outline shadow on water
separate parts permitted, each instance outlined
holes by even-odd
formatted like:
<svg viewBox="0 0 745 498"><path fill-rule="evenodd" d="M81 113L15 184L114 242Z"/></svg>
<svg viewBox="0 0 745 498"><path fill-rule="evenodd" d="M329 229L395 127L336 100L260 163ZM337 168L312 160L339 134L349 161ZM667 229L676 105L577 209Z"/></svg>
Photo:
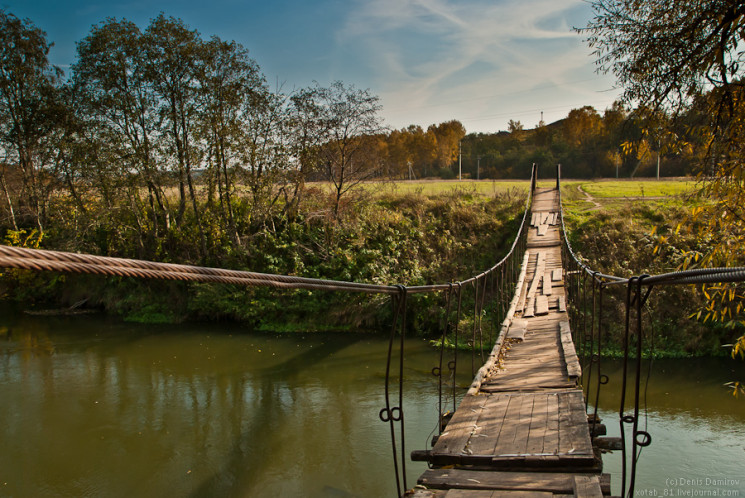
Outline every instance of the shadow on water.
<svg viewBox="0 0 745 498"><path fill-rule="evenodd" d="M293 411L295 407L281 402L277 391L278 383L287 384L289 380L316 366L338 352L360 341L360 336L344 335L316 345L278 364L258 370L254 373L260 378L258 390L262 400L261 409L249 414L252 420L251 429L241 431L226 454L223 466L200 484L190 495L195 498L217 496L251 496L254 483L258 481L258 477L267 473L267 466L276 464L277 459L274 455L276 441L275 428L281 428L288 413ZM330 496L348 497L353 496L342 490L326 486L325 491ZM246 414L239 413L232 417L236 421L244 420ZM242 412L246 405L243 401L237 404Z"/></svg>

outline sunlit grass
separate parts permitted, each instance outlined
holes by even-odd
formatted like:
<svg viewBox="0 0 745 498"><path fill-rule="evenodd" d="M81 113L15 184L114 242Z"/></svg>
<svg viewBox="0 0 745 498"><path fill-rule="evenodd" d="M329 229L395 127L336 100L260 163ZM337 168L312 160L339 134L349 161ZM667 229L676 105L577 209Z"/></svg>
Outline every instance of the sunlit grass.
<svg viewBox="0 0 745 498"><path fill-rule="evenodd" d="M515 189L527 192L530 185L529 180L410 180L379 182L365 182L362 187L376 194L403 194L417 193L427 196L434 196L456 192L464 192L487 197L493 197L498 194ZM325 182L313 182L312 185L319 188L327 188L331 190L331 185ZM545 182L547 187L553 183Z"/></svg>
<svg viewBox="0 0 745 498"><path fill-rule="evenodd" d="M463 190L486 196L493 196L499 193L515 189L523 190L527 191L530 182L525 181L459 180L451 180L429 181L425 180L419 181L401 181L391 183L392 191L400 194L420 192L425 195L437 195L458 190Z"/></svg>
<svg viewBox="0 0 745 498"><path fill-rule="evenodd" d="M697 187L696 181L692 179L663 179L661 180L612 180L590 181L575 181L569 182L570 185L581 186L583 191L596 198L624 198L666 197L694 193Z"/></svg>

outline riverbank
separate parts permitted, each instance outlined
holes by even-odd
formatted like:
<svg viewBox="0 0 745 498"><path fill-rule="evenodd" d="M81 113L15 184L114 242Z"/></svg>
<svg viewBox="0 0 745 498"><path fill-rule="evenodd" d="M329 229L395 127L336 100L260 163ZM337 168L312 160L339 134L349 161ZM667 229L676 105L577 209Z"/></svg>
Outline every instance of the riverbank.
<svg viewBox="0 0 745 498"><path fill-rule="evenodd" d="M660 274L679 270L689 252L706 252L709 242L690 220L690 210L707 202L695 196L695 183L682 179L677 181L647 182L568 182L562 185L566 224L573 250L593 269L605 274L629 277L645 274ZM644 357L681 358L730 355L732 343L742 332L716 321L704 321L699 313L706 306L705 295L693 285L656 287L652 290L644 310L645 338ZM604 290L604 355L611 358L622 356L625 315L625 288L610 286ZM589 199L584 192L592 193Z"/></svg>
<svg viewBox="0 0 745 498"><path fill-rule="evenodd" d="M210 264L218 267L306 277L380 284L422 285L460 280L491 266L505 254L514 239L525 204L526 190L508 187L493 190L491 196L471 188L454 186L434 193L381 191L350 204L340 217L331 217L323 210L325 195L322 190L309 190L304 204L293 219L278 215L263 224L256 232L242 238L240 245L233 245ZM259 330L285 331L378 329L391 318L388 297L302 290L291 291L233 286L40 273L10 270L4 272L1 284L4 296L29 309L61 308L83 301L86 307L115 314L127 321L146 323L177 323L191 320L230 321L244 322ZM409 318L415 330L424 335L439 330L440 300L438 296L418 296ZM84 250L91 247L91 240L64 238L62 232L53 230L38 243L27 234L9 233L5 242L65 250ZM201 263L190 259L189 241L183 240L178 246L162 253L161 261L195 264ZM135 257L123 247L109 247L108 255Z"/></svg>

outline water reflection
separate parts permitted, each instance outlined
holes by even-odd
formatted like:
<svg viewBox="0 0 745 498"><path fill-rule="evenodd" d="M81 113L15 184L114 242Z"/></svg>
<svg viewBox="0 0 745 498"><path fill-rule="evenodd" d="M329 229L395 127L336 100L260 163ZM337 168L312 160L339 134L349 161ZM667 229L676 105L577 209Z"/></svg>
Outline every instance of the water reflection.
<svg viewBox="0 0 745 498"><path fill-rule="evenodd" d="M248 334L239 329L215 332L201 326L183 329L131 327L89 318L72 320L27 318L12 325L1 350L0 403L0 443L4 449L0 458L0 494L19 496L330 496L389 496L395 493L387 427L376 419L382 405L383 370L387 344L382 340L350 335L277 336ZM407 344L407 378L428 392L407 391L406 416L421 422L410 430L409 448L422 448L437 419L433 381L427 374L437 355L420 340ZM52 345L45 355L23 353L27 341ZM424 470L421 464L408 464L411 483ZM40 320L48 320L48 329L41 333Z"/></svg>
<svg viewBox="0 0 745 498"><path fill-rule="evenodd" d="M741 420L745 417L745 401L732 396L724 383L745 377L745 363L727 357L722 358L702 358L682 360L656 360L652 362L644 361L642 365L643 378L640 388L648 409L662 416L672 416L683 415L710 419L714 417L731 418ZM621 362L604 360L602 366L603 373L609 376L609 384L603 387L601 392L600 407L617 411L620 402L623 366ZM630 376L627 388L627 406L633 399L634 387ZM633 373L636 364L632 361L629 366L629 371ZM595 384L589 389L594 395ZM651 381L646 382L647 375Z"/></svg>
<svg viewBox="0 0 745 498"><path fill-rule="evenodd" d="M705 358L685 360L659 360L643 363L643 371L650 374L649 382L642 383L642 413L639 429L648 431L652 437L652 444L641 452L635 489L637 496L745 496L745 400L734 398L723 383L742 377L744 363L725 358ZM609 384L603 388L600 401L600 415L607 427L609 436L620 436L618 409L620 404L622 363L603 361L603 372L611 377ZM613 494L620 495L621 471L621 452L603 455L605 471L610 473ZM633 386L628 386L626 413L632 414ZM624 426L628 439L631 428L628 424Z"/></svg>

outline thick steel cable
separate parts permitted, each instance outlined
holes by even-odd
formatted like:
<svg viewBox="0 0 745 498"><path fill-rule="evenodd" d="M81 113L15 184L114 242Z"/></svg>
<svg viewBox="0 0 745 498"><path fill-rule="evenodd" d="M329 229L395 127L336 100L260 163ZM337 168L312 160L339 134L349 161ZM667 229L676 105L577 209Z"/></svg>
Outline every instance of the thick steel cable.
<svg viewBox="0 0 745 498"><path fill-rule="evenodd" d="M395 286L389 286L260 273L247 271L231 270L118 258L36 249L20 248L0 245L0 266L10 268L53 271L69 273L83 273L112 276L234 284L249 286L264 286L289 289L330 290L385 294L396 294L399 289Z"/></svg>
<svg viewBox="0 0 745 498"><path fill-rule="evenodd" d="M381 285L234 270L166 263L56 251L24 248L0 245L0 266L11 268L130 277L234 284L250 286L266 286L285 289L326 290L386 294L392 295L398 292L397 285ZM745 267L686 270L651 276L643 280L644 285L670 285L739 282L745 281ZM508 252L498 263L484 272L460 282L461 286L470 283L475 283L512 260L511 256L523 246L527 216L534 193L531 188L517 235ZM562 208L560 212L562 236L562 245L581 270L610 285L627 284L628 278L595 272L575 254L568 239ZM449 284L434 284L407 287L407 293L428 293L448 290ZM559 199L561 204L561 191L559 190Z"/></svg>

